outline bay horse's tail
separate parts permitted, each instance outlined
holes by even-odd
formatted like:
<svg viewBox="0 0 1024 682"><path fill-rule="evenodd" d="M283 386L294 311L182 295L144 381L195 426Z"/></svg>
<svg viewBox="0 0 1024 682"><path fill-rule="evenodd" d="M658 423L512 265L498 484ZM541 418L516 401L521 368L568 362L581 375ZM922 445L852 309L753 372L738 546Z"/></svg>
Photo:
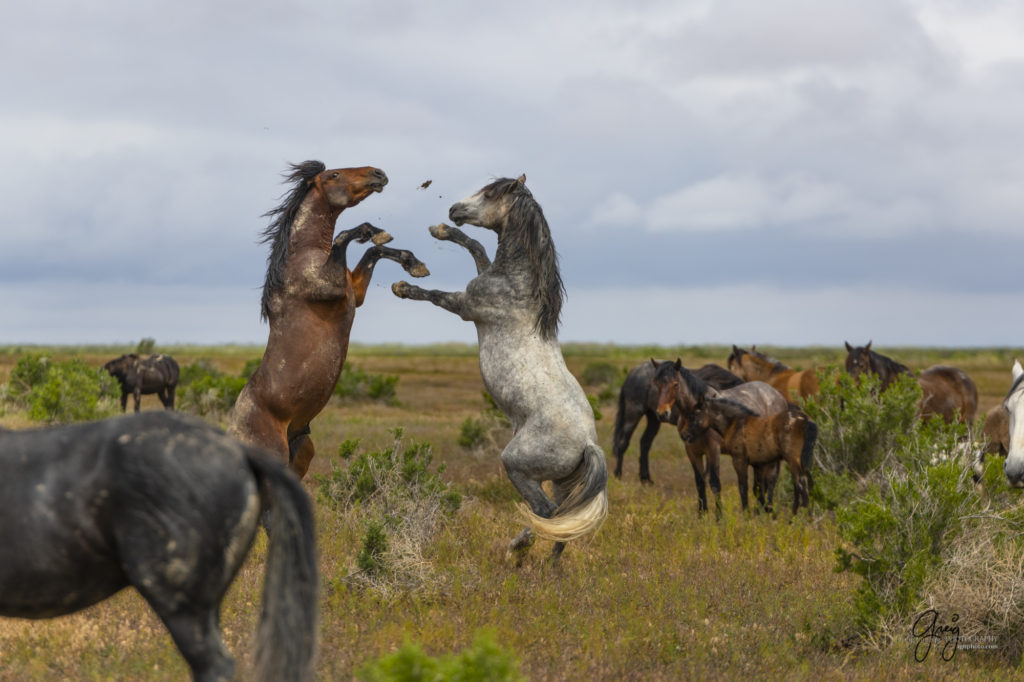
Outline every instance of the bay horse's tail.
<svg viewBox="0 0 1024 682"><path fill-rule="evenodd" d="M525 504L520 504L520 509L538 537L559 542L574 540L598 530L607 516L608 507L606 490L608 474L604 453L595 443L588 443L584 450L581 463L567 483L572 486L569 494L549 518L543 518L537 515Z"/></svg>
<svg viewBox="0 0 1024 682"><path fill-rule="evenodd" d="M248 461L260 484L261 496L267 496L271 515L262 611L257 637L255 680L312 680L317 631L318 570L312 506L305 490L293 473L268 456L248 451Z"/></svg>

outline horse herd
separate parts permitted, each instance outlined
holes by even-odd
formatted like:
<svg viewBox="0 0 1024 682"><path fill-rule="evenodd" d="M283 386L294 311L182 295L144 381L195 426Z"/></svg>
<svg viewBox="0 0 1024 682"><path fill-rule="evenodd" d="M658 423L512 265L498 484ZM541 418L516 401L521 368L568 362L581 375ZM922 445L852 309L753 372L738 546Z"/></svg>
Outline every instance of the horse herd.
<svg viewBox="0 0 1024 682"><path fill-rule="evenodd" d="M165 624L196 680L232 680L235 665L220 636L219 605L250 549L261 521L269 535L262 613L256 642L255 679L310 680L316 640L318 575L312 505L300 482L315 454L309 424L327 403L343 367L356 309L363 304L376 262L392 259L414 278L428 276L428 268L409 251L389 248L390 234L368 223L333 235L339 214L387 186L387 174L374 167L328 169L318 160L292 165L285 178L291 185L263 234L270 247L260 308L270 330L263 360L242 391L229 418L227 433L190 416L156 411L84 424L0 433L0 544L7 558L0 563L0 616L44 618L78 611L133 585ZM478 273L461 292L427 290L402 281L391 286L398 298L428 301L476 325L483 383L512 424L513 435L500 456L505 472L525 502L519 506L527 526L509 542L509 552L519 560L538 537L553 540L552 559L561 555L566 542L597 531L607 515L607 466L586 394L564 364L557 333L565 292L549 225L522 177L498 179L450 207L448 218L457 225L473 224L498 234L493 262L479 242L443 222L428 228L432 237L463 246L473 259ZM685 445L697 485L700 511L707 511L706 486L720 499L719 460L722 453L732 456L744 509L747 505L747 468L754 467L754 495L768 509L783 461L794 480L793 512L808 504L816 426L793 400L818 391L815 371L795 372L756 351L734 348L726 369L712 364L690 372L680 361L645 362L630 372L621 389L613 443L619 477L624 453L640 418L647 417L640 448L640 479L650 484L649 450L661 423L673 423ZM114 359L104 367L122 384L122 411L133 394L137 413L141 394L154 392L172 409L179 368L170 357L129 355ZM973 419L978 393L967 375L953 368L930 368L918 377L925 394L920 409L951 419ZM849 372L900 373L910 370L872 351L849 348ZM1010 433L1024 422L1023 372L1017 363L1006 406ZM1020 433L1007 441L1007 476L1012 484L1024 487L1024 449ZM354 269L347 268L346 249L351 242L372 243Z"/></svg>

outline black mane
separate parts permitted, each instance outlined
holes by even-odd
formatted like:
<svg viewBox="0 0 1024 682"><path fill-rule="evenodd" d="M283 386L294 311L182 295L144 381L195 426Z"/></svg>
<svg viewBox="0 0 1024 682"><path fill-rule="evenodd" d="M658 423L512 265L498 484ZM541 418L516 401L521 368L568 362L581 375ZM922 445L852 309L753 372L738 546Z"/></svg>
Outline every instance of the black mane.
<svg viewBox="0 0 1024 682"><path fill-rule="evenodd" d="M261 319L267 320L269 312L269 302L272 293L283 286L283 271L286 263L292 224L300 206L310 188L312 179L326 169L325 163L317 160L310 160L297 164L290 164L291 172L284 175L286 182L292 182L292 188L283 195L282 203L261 216L273 218L267 228L262 232L260 243L270 243L271 247L267 262L268 266L261 301Z"/></svg>
<svg viewBox="0 0 1024 682"><path fill-rule="evenodd" d="M507 227L499 237L499 248L504 258L528 260L531 276L531 293L540 303L535 329L547 340L557 338L560 316L566 290L559 271L558 256L551 237L550 230L541 208L527 188L516 180L504 178L493 182L483 189L487 197L496 197L510 191L515 194L507 220Z"/></svg>

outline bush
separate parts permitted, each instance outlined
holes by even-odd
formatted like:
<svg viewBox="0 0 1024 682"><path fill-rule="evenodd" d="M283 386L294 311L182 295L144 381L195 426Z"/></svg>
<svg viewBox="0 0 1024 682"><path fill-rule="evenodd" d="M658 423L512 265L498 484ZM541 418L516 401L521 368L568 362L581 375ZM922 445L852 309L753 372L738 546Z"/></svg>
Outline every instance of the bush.
<svg viewBox="0 0 1024 682"><path fill-rule="evenodd" d="M248 378L244 376L235 377L227 375L215 367L206 359L198 359L180 369L177 391L180 409L202 416L226 413L232 409Z"/></svg>
<svg viewBox="0 0 1024 682"><path fill-rule="evenodd" d="M155 349L156 343L155 339L151 337L144 337L139 341L134 352L140 356L144 356L153 354Z"/></svg>
<svg viewBox="0 0 1024 682"><path fill-rule="evenodd" d="M347 362L344 365L334 390L334 395L343 398L357 400L375 400L391 405L397 405L397 390L398 376L370 374Z"/></svg>
<svg viewBox="0 0 1024 682"><path fill-rule="evenodd" d="M456 682L516 682L523 679L519 664L513 653L497 644L492 634L484 632L476 635L471 646L459 654L436 657L428 656L421 647L407 640L399 650L362 666L357 672L357 678L364 682L430 682L442 680Z"/></svg>
<svg viewBox="0 0 1024 682"><path fill-rule="evenodd" d="M350 578L363 581L386 594L392 587L418 587L426 582L430 568L421 554L442 521L461 507L461 495L440 477L444 470L443 463L434 473L430 469L434 456L430 444L413 441L406 445L402 428L393 430L394 446L375 452L358 452L359 441L347 440L339 448L339 456L348 463L347 468L333 465L330 475L314 475L319 499L334 510L345 512L357 507L366 524L362 547L356 560L358 571Z"/></svg>
<svg viewBox="0 0 1024 682"><path fill-rule="evenodd" d="M30 419L47 423L65 423L92 420L113 414L115 409L111 396L119 395L118 383L107 374L90 367L79 358L56 362L42 355L29 355L20 358L11 372L10 378L3 391L3 402L18 409L26 409Z"/></svg>

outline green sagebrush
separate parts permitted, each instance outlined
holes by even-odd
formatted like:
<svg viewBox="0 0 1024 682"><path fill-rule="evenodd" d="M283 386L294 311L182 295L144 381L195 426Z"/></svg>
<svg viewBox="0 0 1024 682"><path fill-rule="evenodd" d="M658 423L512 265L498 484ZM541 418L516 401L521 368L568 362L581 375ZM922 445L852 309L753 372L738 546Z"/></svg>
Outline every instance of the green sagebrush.
<svg viewBox="0 0 1024 682"><path fill-rule="evenodd" d="M356 674L361 682L514 682L525 679L521 673L519 663L513 653L497 644L492 633L480 632L475 635L472 645L460 653L435 657L425 653L421 647L407 639L401 648L361 667Z"/></svg>
<svg viewBox="0 0 1024 682"><path fill-rule="evenodd" d="M6 406L27 410L30 419L47 423L66 423L92 420L111 415L115 412L113 397L120 394L117 381L108 374L91 367L78 357L63 361L55 361L46 356L33 354L21 357L12 369L8 382L3 389L3 401Z"/></svg>

